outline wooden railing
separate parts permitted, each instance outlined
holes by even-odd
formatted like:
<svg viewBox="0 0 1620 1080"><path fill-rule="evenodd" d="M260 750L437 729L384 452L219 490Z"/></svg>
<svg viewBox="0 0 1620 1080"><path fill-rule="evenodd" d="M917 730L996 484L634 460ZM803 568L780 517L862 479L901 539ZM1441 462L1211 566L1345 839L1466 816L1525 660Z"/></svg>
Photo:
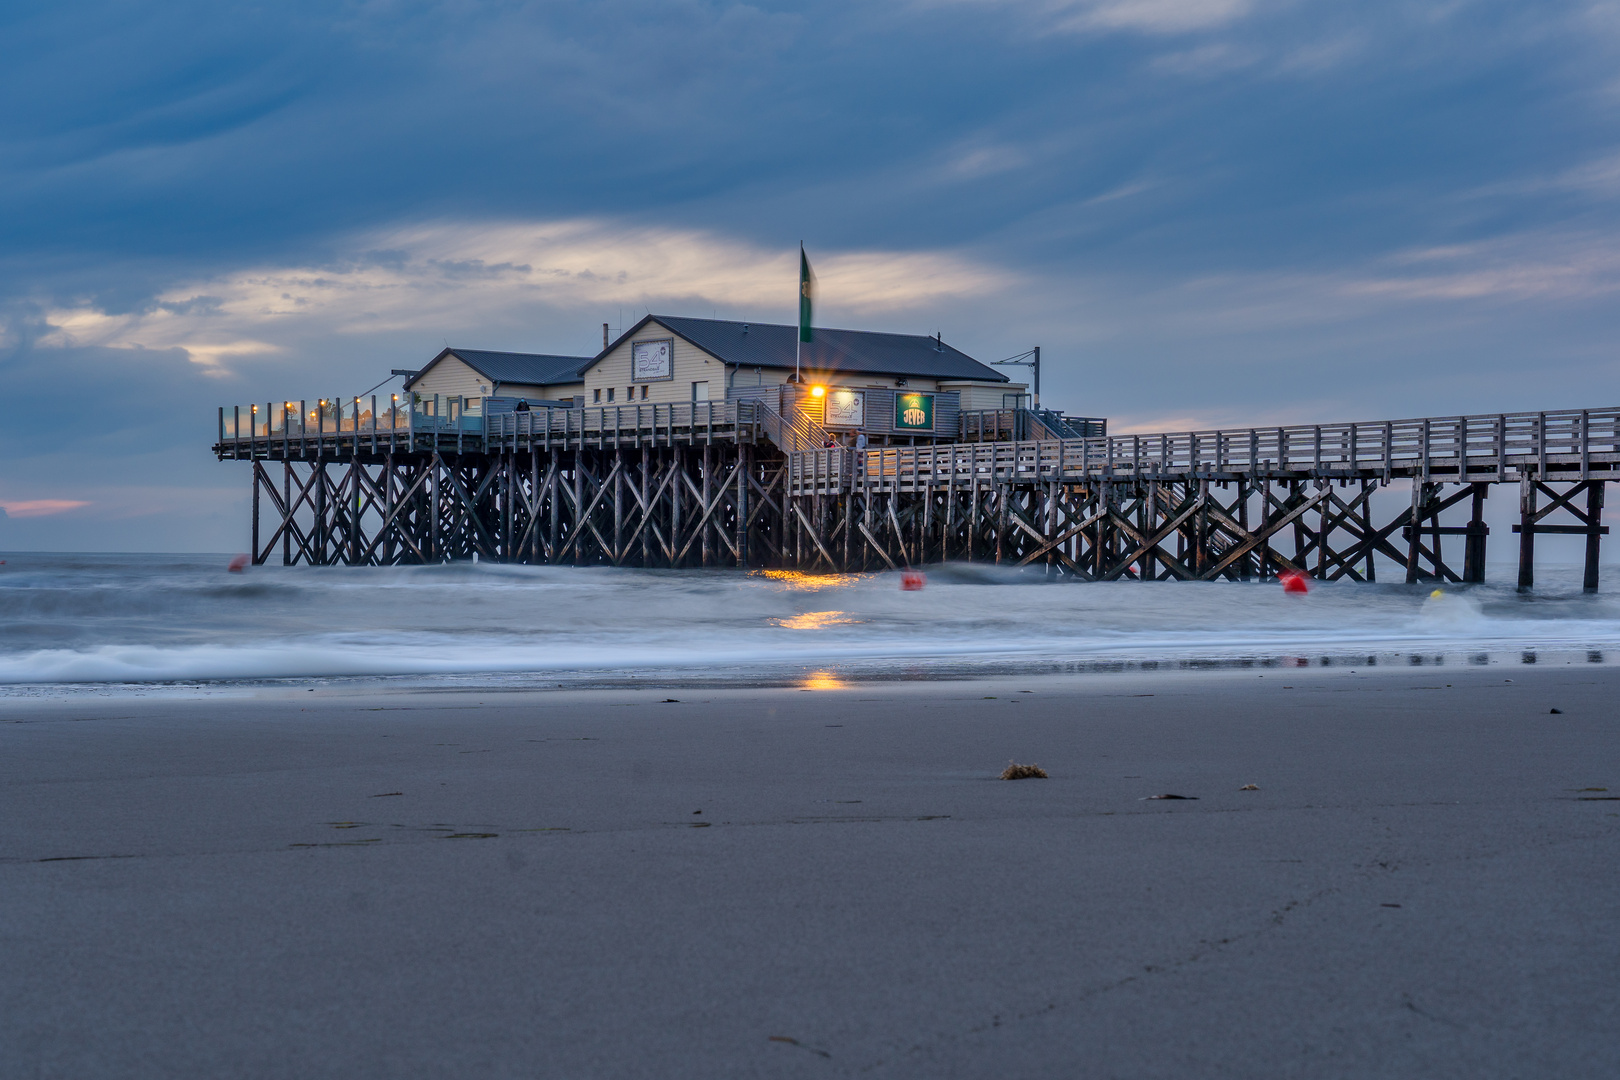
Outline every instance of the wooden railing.
<svg viewBox="0 0 1620 1080"><path fill-rule="evenodd" d="M576 408L542 408L485 417L485 441L489 450L536 447L563 448L587 444L594 447L621 447L699 443L735 439L739 429L757 424L752 401L711 401L688 403L654 403Z"/></svg>
<svg viewBox="0 0 1620 1080"><path fill-rule="evenodd" d="M1430 418L1392 421L1109 436L1105 438L956 444L871 449L857 456L852 468L840 474L848 484L901 489L988 481L1257 475L1402 477L1490 480L1529 470L1545 476L1550 462L1571 478L1589 479L1591 463L1620 466L1620 407L1603 409ZM792 476L809 483L832 483L832 474L807 459L793 464Z"/></svg>
<svg viewBox="0 0 1620 1080"><path fill-rule="evenodd" d="M746 399L738 403L759 423L760 429L783 452L812 452L825 450L830 437L824 428L794 408L785 414L771 407L767 402L756 399Z"/></svg>

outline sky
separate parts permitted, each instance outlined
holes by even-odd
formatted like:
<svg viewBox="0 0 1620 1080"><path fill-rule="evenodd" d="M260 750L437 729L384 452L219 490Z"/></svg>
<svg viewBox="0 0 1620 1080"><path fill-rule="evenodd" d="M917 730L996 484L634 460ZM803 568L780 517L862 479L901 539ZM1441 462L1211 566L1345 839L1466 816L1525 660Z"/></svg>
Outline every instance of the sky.
<svg viewBox="0 0 1620 1080"><path fill-rule="evenodd" d="M0 372L7 390L0 428L0 550L236 551L246 547L248 471L209 455L219 405L361 393L397 367L421 366L445 345L585 355L645 311L791 323L801 240L818 272L821 325L934 334L986 362L1042 345L1044 403L1140 431L1620 405L1620 3L1247 0L880 0L737 4L696 0L563 2L21 3L0 7Z"/></svg>

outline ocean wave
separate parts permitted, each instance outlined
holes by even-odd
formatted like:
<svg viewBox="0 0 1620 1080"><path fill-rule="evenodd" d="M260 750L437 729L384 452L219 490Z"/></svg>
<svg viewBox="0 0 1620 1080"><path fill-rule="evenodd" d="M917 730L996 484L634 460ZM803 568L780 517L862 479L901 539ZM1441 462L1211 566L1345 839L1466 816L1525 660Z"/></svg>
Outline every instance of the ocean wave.
<svg viewBox="0 0 1620 1080"><path fill-rule="evenodd" d="M842 662L949 665L996 658L1209 657L1352 649L1574 647L1620 645L1620 603L1580 593L1578 570L1531 595L1500 586L1446 587L1323 583L1303 597L1286 595L1273 583L1050 583L1037 573L977 564L933 567L924 591L902 591L894 574L826 575L457 564L431 567L359 568L258 567L241 576L225 574L223 559L36 558L11 561L0 576L0 683L175 682L359 676L448 676L585 671L692 671Z"/></svg>

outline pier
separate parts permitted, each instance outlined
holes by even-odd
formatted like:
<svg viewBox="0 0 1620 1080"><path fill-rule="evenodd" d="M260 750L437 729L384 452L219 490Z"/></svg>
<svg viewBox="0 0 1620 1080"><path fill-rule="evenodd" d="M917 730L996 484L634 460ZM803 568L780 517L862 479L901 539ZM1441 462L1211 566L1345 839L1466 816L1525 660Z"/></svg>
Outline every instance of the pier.
<svg viewBox="0 0 1620 1080"><path fill-rule="evenodd" d="M1620 476L1620 408L1065 438L1072 424L1030 408L961 412L953 430L907 444L838 449L806 408L803 387L771 394L708 402L538 409L485 415L431 415L414 406L340 399L220 409L217 457L252 463L252 561L318 565L387 565L473 559L516 563L658 567L792 568L808 572L875 571L949 560L993 562L1081 580L1243 580L1295 571L1321 579L1377 580L1379 556L1394 563L1408 582L1479 582L1485 580L1485 499L1504 484L1518 499L1518 586L1534 586L1536 536L1571 533L1585 537L1585 588L1597 589L1605 485ZM1392 482L1409 484L1411 497L1394 516L1376 516L1373 495Z"/></svg>

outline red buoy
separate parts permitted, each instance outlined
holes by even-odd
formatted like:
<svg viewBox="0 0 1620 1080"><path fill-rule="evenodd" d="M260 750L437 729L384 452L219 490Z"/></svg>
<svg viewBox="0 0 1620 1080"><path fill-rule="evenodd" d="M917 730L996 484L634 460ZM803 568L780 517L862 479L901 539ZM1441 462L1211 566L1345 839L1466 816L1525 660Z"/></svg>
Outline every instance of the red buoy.
<svg viewBox="0 0 1620 1080"><path fill-rule="evenodd" d="M249 565L250 559L248 555L244 554L236 554L230 561L228 565L228 571L234 573L241 573Z"/></svg>
<svg viewBox="0 0 1620 1080"><path fill-rule="evenodd" d="M1279 574L1278 579L1282 585L1285 593L1296 594L1306 594L1309 590L1308 580L1305 575L1292 571L1285 571Z"/></svg>
<svg viewBox="0 0 1620 1080"><path fill-rule="evenodd" d="M901 590L906 591L917 591L923 589L926 583L926 576L921 571L908 570L901 573Z"/></svg>

